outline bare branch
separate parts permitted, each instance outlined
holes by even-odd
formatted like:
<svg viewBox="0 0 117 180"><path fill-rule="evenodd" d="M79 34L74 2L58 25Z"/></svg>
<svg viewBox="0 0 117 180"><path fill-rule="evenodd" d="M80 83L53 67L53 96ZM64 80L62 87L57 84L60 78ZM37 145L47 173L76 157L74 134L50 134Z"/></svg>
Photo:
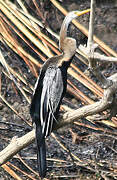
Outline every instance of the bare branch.
<svg viewBox="0 0 117 180"><path fill-rule="evenodd" d="M105 62L109 63L107 62L117 62L117 57L110 57L97 53L99 52L94 52L93 57L93 58L97 60L98 61ZM85 53L85 54L88 59L88 52L87 47L84 47L84 46L80 44L79 47L78 47L81 52ZM79 51L78 50L78 52L79 52Z"/></svg>
<svg viewBox="0 0 117 180"><path fill-rule="evenodd" d="M89 105L83 107L68 113L66 113L61 117L59 119L59 123L54 130L56 130L59 128L74 122L83 117L90 116L88 115L93 115L100 112L104 110L108 107L110 106L110 105L113 101L113 95L117 89L117 73L116 75L109 78L113 81L113 85L104 91L104 95L102 99L99 101L93 104ZM35 130L32 130L32 131L23 136L22 137L13 139L9 145L3 150L0 153L0 165L1 165L7 161L13 156L19 152L21 150L33 142L35 138Z"/></svg>
<svg viewBox="0 0 117 180"><path fill-rule="evenodd" d="M94 58L94 51L97 46L95 46L95 44L93 42L93 38L94 24L95 6L96 2L95 0L91 0L91 9L90 18L89 29L88 44L87 42L86 54L88 55L89 67L92 72L98 79L102 84L103 86L103 88L107 88L111 86L112 85L112 81L106 78L100 71L98 67L97 60L98 59Z"/></svg>
<svg viewBox="0 0 117 180"><path fill-rule="evenodd" d="M88 40L87 47L90 54L91 51L93 42L93 38L94 26L94 20L95 6L95 0L91 0L91 6L90 19L89 27Z"/></svg>
<svg viewBox="0 0 117 180"><path fill-rule="evenodd" d="M19 152L21 150L27 146L32 143L35 137L35 130L32 130L32 131L21 137L20 138L14 137L11 142L5 149L0 152L0 165L1 165L6 162L13 156Z"/></svg>

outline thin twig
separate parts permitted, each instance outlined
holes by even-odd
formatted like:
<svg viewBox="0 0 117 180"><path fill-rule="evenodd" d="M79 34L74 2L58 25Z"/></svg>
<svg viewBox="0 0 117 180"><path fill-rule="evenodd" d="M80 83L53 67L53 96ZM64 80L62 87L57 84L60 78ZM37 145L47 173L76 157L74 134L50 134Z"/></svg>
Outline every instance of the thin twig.
<svg viewBox="0 0 117 180"><path fill-rule="evenodd" d="M91 0L91 7L90 16L89 29L88 38L87 47L89 51L90 54L91 50L93 42L94 26L94 21L95 7L95 0Z"/></svg>
<svg viewBox="0 0 117 180"><path fill-rule="evenodd" d="M93 42L94 25L95 9L96 5L95 7L96 2L95 0L91 0L91 9L90 18L89 29L89 33L87 46L87 50L86 50L88 55L89 67L92 72L102 84L103 86L103 88L107 88L111 86L112 85L112 81L107 79L100 71L98 65L97 66L97 61L98 60L94 59L94 51L96 47L94 43Z"/></svg>

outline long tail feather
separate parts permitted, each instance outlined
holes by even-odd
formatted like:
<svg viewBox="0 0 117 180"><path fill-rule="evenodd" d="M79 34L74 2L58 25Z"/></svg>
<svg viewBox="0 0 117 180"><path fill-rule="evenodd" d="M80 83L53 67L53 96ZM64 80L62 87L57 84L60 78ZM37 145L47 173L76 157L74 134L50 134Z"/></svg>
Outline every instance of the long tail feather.
<svg viewBox="0 0 117 180"><path fill-rule="evenodd" d="M40 130L40 127L37 126L36 129L36 134L37 148L37 160L39 173L40 177L44 178L46 175L46 148L45 139L46 138L42 137L42 134Z"/></svg>

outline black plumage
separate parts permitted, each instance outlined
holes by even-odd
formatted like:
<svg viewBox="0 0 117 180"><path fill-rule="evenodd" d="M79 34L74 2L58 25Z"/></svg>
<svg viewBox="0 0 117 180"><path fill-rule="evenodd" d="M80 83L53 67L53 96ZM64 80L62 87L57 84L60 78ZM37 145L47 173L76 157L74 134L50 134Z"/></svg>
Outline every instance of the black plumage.
<svg viewBox="0 0 117 180"><path fill-rule="evenodd" d="M57 118L57 114L58 114L62 98L63 98L66 91L67 81L67 68L69 67L70 61L66 62L64 62L62 66L57 66L57 64L58 60L62 58L62 56L58 56L53 58L51 63L51 58L44 64L42 68L40 73L39 78L35 87L35 92L32 101L30 109L31 116L36 126L36 131L37 151L37 157L38 161L39 171L41 177L44 177L46 173L46 152L45 139L51 132L53 128L54 124L58 123Z"/></svg>

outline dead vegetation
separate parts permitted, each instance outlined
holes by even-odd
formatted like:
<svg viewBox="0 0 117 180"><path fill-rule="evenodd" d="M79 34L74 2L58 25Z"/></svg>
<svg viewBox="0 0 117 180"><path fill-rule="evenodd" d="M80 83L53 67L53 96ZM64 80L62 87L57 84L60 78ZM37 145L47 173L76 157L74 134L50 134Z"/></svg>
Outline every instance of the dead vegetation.
<svg viewBox="0 0 117 180"><path fill-rule="evenodd" d="M89 176L91 178L98 179L117 178L117 163L116 159L117 147L117 129L116 104L117 76L116 71L112 76L108 75L108 76L101 72L101 66L104 62L108 65L112 61L116 66L117 57L117 53L109 47L102 41L95 36L93 36L94 28L95 6L95 1L91 0L91 7L89 32L88 36L88 30L75 19L72 23L84 34L89 37L86 46L80 44L77 50L75 59L68 71L69 76L68 81L68 85L67 92L71 95L72 99L68 96L64 99L64 103L61 107L62 115L60 115L60 122L57 129L73 123L72 128L68 126L67 131L59 132L59 139L57 134L52 133L52 136L47 140L48 148L57 149L59 144L65 156L60 156L60 150L55 150L48 152L48 162L50 163L50 167L54 167L57 169L55 170L51 168L48 178L53 179L61 178L66 179L84 179ZM0 78L0 109L6 106L10 108L11 112L9 114L7 109L3 112L9 116L0 115L1 140L3 138L1 145L0 160L1 167L15 179L35 179L39 176L36 171L34 153L29 150L34 148L30 145L34 140L34 130L30 131L32 126L28 111L30 100L34 85L35 77L38 78L38 70L47 58L60 53L58 49L58 43L59 35L57 34L51 29L46 21L47 12L45 11L44 6L48 1L40 1L39 5L36 0L23 2L19 0L13 3L9 0L0 0L0 5L1 9L0 16L0 42L1 46L0 57L0 67L1 71ZM56 0L50 0L49 3L57 9L64 15L68 13ZM89 77L77 65L78 60L83 65L88 68ZM11 135L7 137L3 132L7 130L10 131L14 130L13 136ZM19 139L18 137L12 137L21 131ZM24 148L29 151L33 154L26 154ZM20 150L24 151L20 156ZM19 104L14 105L14 102L18 102ZM56 158L52 158L54 153ZM69 142L69 138L71 138L71 142ZM21 166L25 167L25 171ZM7 86L8 96L6 91ZM36 11L36 18L34 15ZM94 81L90 78L93 77ZM10 159L14 156L13 160ZM66 139L63 141L63 137ZM65 167L64 171L62 167Z"/></svg>

